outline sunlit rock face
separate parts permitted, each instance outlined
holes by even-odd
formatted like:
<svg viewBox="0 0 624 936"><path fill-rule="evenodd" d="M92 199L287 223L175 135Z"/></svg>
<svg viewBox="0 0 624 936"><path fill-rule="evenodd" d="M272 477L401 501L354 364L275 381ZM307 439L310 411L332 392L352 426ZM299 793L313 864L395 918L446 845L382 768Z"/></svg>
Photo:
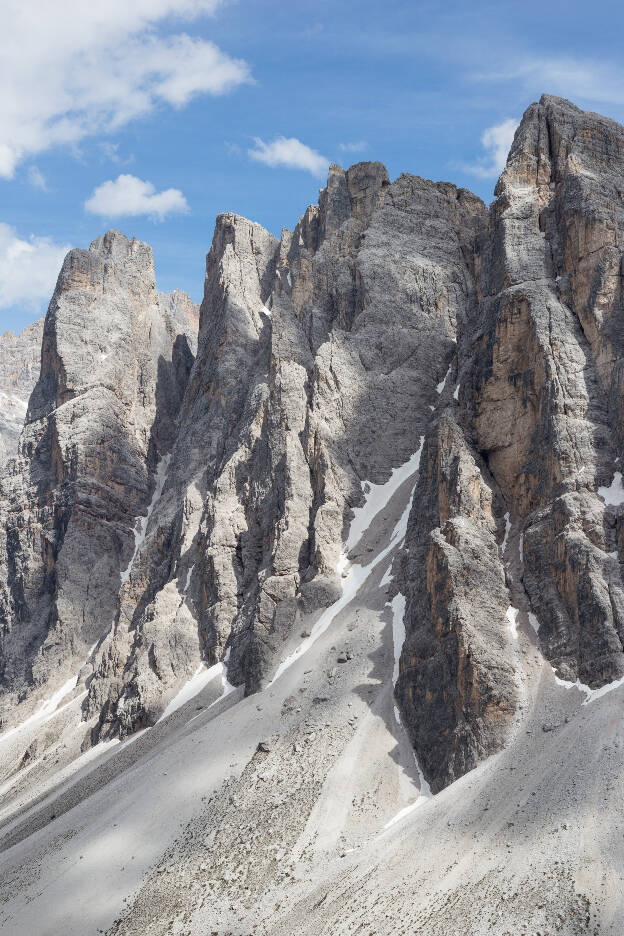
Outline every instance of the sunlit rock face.
<svg viewBox="0 0 624 936"><path fill-rule="evenodd" d="M402 708L432 785L442 787L502 744L513 710L514 684L505 609L512 603L504 581L523 590L539 629L539 644L561 678L599 687L624 675L624 596L620 571L621 522L618 511L622 440L621 389L623 304L621 286L623 225L624 131L618 124L546 95L527 110L518 130L490 212L489 229L477 249L479 302L475 313L459 325L457 402L430 431L426 476L422 474L408 534L403 585L409 596L406 618L407 633L398 692ZM505 536L504 512L519 535L515 573L501 555Z"/></svg>
<svg viewBox="0 0 624 936"><path fill-rule="evenodd" d="M29 397L39 374L43 325L43 318L31 325L27 326L17 335L10 331L0 334L0 471L7 460L16 454L19 436L25 417Z"/></svg>
<svg viewBox="0 0 624 936"><path fill-rule="evenodd" d="M423 446L405 540L392 544L396 554L389 597L404 595L406 636L395 695L425 776L436 792L506 744L522 699L517 662L516 604L530 611L539 629L538 644L561 678L597 688L624 675L624 598L620 573L622 477L622 254L624 133L621 126L546 96L526 110L490 210L469 191L405 174L392 182L380 162L330 167L327 184L296 226L277 239L259 225L230 213L218 216L207 260L201 309L180 291L157 293L150 248L113 231L67 256L43 327L40 374L31 394L16 458L4 470L0 490L0 665L5 723L10 726L71 677L79 677L85 746L151 726L201 665L225 664L229 682L251 693L263 688L301 637L303 616L329 608L342 594L348 526L368 484L384 483ZM380 547L364 535L348 556L360 565Z"/></svg>
<svg viewBox="0 0 624 936"><path fill-rule="evenodd" d="M286 647L301 632L300 614L327 606L341 594L337 566L353 507L362 502L362 481L383 482L416 451L453 354L457 324L477 298L472 260L476 238L486 226L487 213L480 199L454 187L403 175L392 185L382 164L365 162L346 171L333 165L317 206L310 206L293 232L284 231L279 242L259 226L229 213L219 217L207 263L197 358L188 383L164 492L152 516L151 531L135 562L131 578L146 576L148 603L125 614L99 655L89 697L89 716L100 715L94 738L127 731L156 718L166 700L204 659L211 664L228 657L228 678L251 693L270 679ZM110 679L119 658L126 660L122 678ZM167 559L159 558L158 541L168 543Z"/></svg>
<svg viewBox="0 0 624 936"><path fill-rule="evenodd" d="M145 512L153 493L156 465L170 450L175 437L177 415L193 358L187 338L156 292L151 249L112 231L85 250L72 250L64 262L43 328L40 375L31 395L16 460L9 463L0 483L0 618L2 622L0 652L4 720L15 718L15 699L30 708L38 696L78 671L90 648L106 635L116 614L122 572L133 551L135 518Z"/></svg>

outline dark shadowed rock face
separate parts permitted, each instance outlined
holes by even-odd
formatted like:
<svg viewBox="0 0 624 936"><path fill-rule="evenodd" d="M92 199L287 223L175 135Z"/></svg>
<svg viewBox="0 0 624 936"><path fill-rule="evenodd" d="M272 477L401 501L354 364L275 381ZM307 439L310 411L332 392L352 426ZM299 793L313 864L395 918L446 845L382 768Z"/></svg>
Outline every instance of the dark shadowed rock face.
<svg viewBox="0 0 624 936"><path fill-rule="evenodd" d="M435 792L505 745L521 701L513 604L518 600L539 625L539 644L560 677L598 687L624 674L624 598L620 568L624 537L618 494L621 489L623 307L624 129L559 99L546 97L528 109L518 130L490 212L469 191L403 174L392 183L379 162L331 168L318 202L279 241L258 225L232 214L219 215L207 263L202 309L181 293L157 294L150 248L112 232L66 259L44 326L41 374L31 397L17 458L5 472L0 499L0 661L6 713L18 697L28 705L77 671L88 655L83 713L91 741L126 734L153 722L200 664L227 663L227 679L251 693L267 683L301 631L301 614L326 607L340 595L339 561L364 481L380 484L424 444L405 541L396 558L393 590L406 596L406 630L396 697L425 775ZM376 545L362 542L350 554L355 561Z"/></svg>
<svg viewBox="0 0 624 936"><path fill-rule="evenodd" d="M24 422L29 397L39 375L41 352L41 344L44 319L40 320L26 327L17 335L10 331L0 335L0 471L7 460L16 454L19 435Z"/></svg>
<svg viewBox="0 0 624 936"><path fill-rule="evenodd" d="M493 479L451 410L447 409L430 432L421 458L420 475L408 526L405 552L400 558L400 588L408 597L406 608L407 637L403 649L397 695L422 768L434 792L475 766L482 758L503 745L518 700L513 661L512 639L506 614L510 600L497 540L497 515L503 507Z"/></svg>

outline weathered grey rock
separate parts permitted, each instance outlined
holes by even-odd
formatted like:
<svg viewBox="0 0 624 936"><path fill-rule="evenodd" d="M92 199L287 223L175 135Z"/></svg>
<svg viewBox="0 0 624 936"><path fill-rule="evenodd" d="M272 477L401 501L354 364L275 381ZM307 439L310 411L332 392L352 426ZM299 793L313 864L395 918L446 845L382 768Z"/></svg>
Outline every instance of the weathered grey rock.
<svg viewBox="0 0 624 936"><path fill-rule="evenodd" d="M624 592L616 544L621 542L620 507L605 507L603 487L609 486L621 455L622 257L624 130L619 125L547 95L525 113L497 188L488 233L478 245L474 264L479 273L479 302L458 329L458 407L435 424L427 440L427 478L422 478L413 505L400 584L407 597L406 636L397 695L427 778L437 790L504 743L515 707L512 648L504 636L504 613L511 601L493 536L503 545L505 511L521 535L518 589L524 586L539 629L539 644L561 677L596 687L624 675ZM473 500L483 506L483 491L491 491L489 512L475 524Z"/></svg>
<svg viewBox="0 0 624 936"><path fill-rule="evenodd" d="M29 397L39 375L43 326L43 319L25 327L17 336L11 330L0 335L0 471L6 461L16 454L19 435L24 422Z"/></svg>
<svg viewBox="0 0 624 936"><path fill-rule="evenodd" d="M200 306L196 303L184 292L177 289L168 294L161 293L158 298L176 322L180 326L188 341L194 356L197 351L197 339L199 327L199 320Z"/></svg>
<svg viewBox="0 0 624 936"><path fill-rule="evenodd" d="M619 563L607 554L615 550L613 509L606 511L596 489L610 484L622 448L621 341L622 301L619 279L624 212L620 193L624 174L624 129L607 119L584 112L563 100L546 96L526 111L497 190L498 198L493 208L489 255L484 258L483 295L474 369L465 393L473 400L477 444L485 454L512 514L524 528L525 582L539 623L541 644L562 677L598 686L624 674L624 599Z"/></svg>
<svg viewBox="0 0 624 936"><path fill-rule="evenodd" d="M165 489L151 520L152 531L132 569L151 577L149 605L124 614L126 636L117 635L90 686L89 713L101 712L98 735L128 731L154 719L171 695L203 660L211 664L227 656L228 680L253 692L272 674L289 639L300 632L299 615L331 603L341 593L336 568L352 507L360 502L362 480L383 481L416 450L453 351L457 323L476 293L468 258L487 214L479 199L452 186L403 176L390 186L384 166L365 162L345 171L333 165L318 205L308 209L293 233L285 231L280 244L259 226L232 215L219 216L208 262L197 359L187 389ZM118 682L111 679L112 669L131 653ZM159 560L154 554L157 539L172 551Z"/></svg>
<svg viewBox="0 0 624 936"><path fill-rule="evenodd" d="M30 401L17 459L6 472L0 492L0 657L5 713L19 697L27 710L42 693L79 671L91 741L126 734L154 722L197 667L223 663L222 676L248 693L263 687L306 629L300 617L330 605L342 592L337 566L364 481L383 483L425 443L406 538L392 587L406 595L406 638L396 696L426 777L437 791L506 743L519 702L515 637L507 616L515 594L540 622L539 643L560 676L597 687L624 674L624 596L617 550L624 547L624 528L619 505L604 503L622 450L622 257L624 129L558 99L546 97L526 111L490 212L470 192L405 174L392 182L379 162L331 168L318 202L279 241L258 225L232 214L219 215L209 256L196 345L197 306L182 293L157 294L149 249L114 232L67 257L43 333L42 372ZM514 562L507 548L506 513L514 533ZM377 548L363 539L356 556Z"/></svg>
<svg viewBox="0 0 624 936"><path fill-rule="evenodd" d="M64 262L44 325L40 376L32 393L16 460L9 465L0 485L0 675L3 684L2 715L5 722L15 717L14 700L26 698L29 707L49 683L53 688L79 671L93 645L105 636L116 616L121 575L133 555L135 518L146 513L154 489L156 466L174 443L178 411L193 358L188 342L156 293L151 249L135 240L130 241L118 232L110 232L86 250L72 250Z"/></svg>
<svg viewBox="0 0 624 936"><path fill-rule="evenodd" d="M475 766L486 756L502 747L507 737L518 696L514 672L512 639L506 614L510 601L497 541L498 526L496 516L501 510L500 498L487 469L449 408L429 435L422 454L420 473L409 521L399 587L408 597L405 618L408 631L401 658L401 670L396 693L422 768L434 793Z"/></svg>

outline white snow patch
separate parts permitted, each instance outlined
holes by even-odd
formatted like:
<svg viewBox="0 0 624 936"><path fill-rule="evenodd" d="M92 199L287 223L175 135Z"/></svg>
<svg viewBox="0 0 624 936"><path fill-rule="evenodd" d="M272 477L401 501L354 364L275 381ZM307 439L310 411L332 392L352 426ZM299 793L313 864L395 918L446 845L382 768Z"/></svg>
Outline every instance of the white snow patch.
<svg viewBox="0 0 624 936"><path fill-rule="evenodd" d="M459 398L460 384L458 383L453 394L453 397L456 401Z"/></svg>
<svg viewBox="0 0 624 936"><path fill-rule="evenodd" d="M235 691L236 691L237 687L230 683L227 676L227 666L230 656L230 647L228 647L223 659L221 672L222 688L222 693L220 697L212 703L210 707L220 701L226 696Z"/></svg>
<svg viewBox="0 0 624 936"><path fill-rule="evenodd" d="M379 512L388 502L400 485L418 470L425 437L421 436L419 449L402 467L393 470L391 477L385 485L369 485L364 506L356 509L356 514L336 570L338 575L343 577L343 589L341 597L323 612L312 628L309 636L300 643L293 653L280 663L269 685L273 684L288 668L305 653L328 628L339 613L348 606L371 573L405 537L411 506L411 495L403 513L394 529L389 543L369 565L364 566L354 563L347 569L347 556L354 543L357 542ZM357 522L355 536L352 528Z"/></svg>
<svg viewBox="0 0 624 936"><path fill-rule="evenodd" d="M222 675L223 663L220 662L208 667L202 662L199 666L194 674L170 701L158 720L157 724L168 717L188 702L198 694L214 679L218 676Z"/></svg>
<svg viewBox="0 0 624 936"><path fill-rule="evenodd" d="M610 487L599 487L597 491L598 496L604 500L605 504L614 506L618 506L624 503L624 487L622 484L622 473L617 470L614 474L613 480Z"/></svg>
<svg viewBox="0 0 624 936"><path fill-rule="evenodd" d="M135 546L133 554L127 567L121 574L121 583L125 585L129 580L133 564L140 549L145 540L150 519L154 509L162 494L166 480L171 455L167 454L159 460L156 471L156 484L151 502L148 507L147 513L144 517L140 517L136 519L134 532L135 540Z"/></svg>
<svg viewBox="0 0 624 936"><path fill-rule="evenodd" d="M429 409L433 412L435 410L435 406L431 405L429 405Z"/></svg>
<svg viewBox="0 0 624 936"><path fill-rule="evenodd" d="M535 614L529 611L528 616L529 622L537 635L539 632L540 624Z"/></svg>
<svg viewBox="0 0 624 936"><path fill-rule="evenodd" d="M18 733L30 727L38 727L48 722L58 714L63 711L75 700L71 700L64 705L60 706L61 702L79 686L80 671L83 667L90 660L97 645L97 641L90 649L84 662L80 667L78 673L69 679L49 697L41 702L38 709L21 723L0 735L0 744ZM78 697L85 698L86 690Z"/></svg>
<svg viewBox="0 0 624 936"><path fill-rule="evenodd" d="M287 281L290 288L292 285L292 283L291 274L289 270L287 272Z"/></svg>
<svg viewBox="0 0 624 936"><path fill-rule="evenodd" d="M519 555L520 563L523 564L523 539L524 535L525 534L521 533L519 539Z"/></svg>
<svg viewBox="0 0 624 936"><path fill-rule="evenodd" d="M399 675L399 667L401 654L406 635L404 621L406 602L406 597L399 593L395 596L390 604L392 612L392 627L394 654L394 662L392 682L395 688ZM399 821L402 817L421 805L425 799L432 798L433 794L422 772L415 752L413 752L415 763L419 778L419 796L414 802L397 813L384 827L386 829ZM395 719L398 725L402 725L399 709L395 704L394 709Z"/></svg>
<svg viewBox="0 0 624 936"><path fill-rule="evenodd" d="M391 604L392 614L392 626L394 653L393 686L395 686L399 676L399 667L400 657L406 635L404 621L404 616L406 605L406 597L399 592L392 600ZM397 711L395 707L395 716Z"/></svg>
<svg viewBox="0 0 624 936"><path fill-rule="evenodd" d="M509 606L506 612L506 616L508 621L510 631L513 639L517 640L518 636L517 625L517 619L520 611L512 606Z"/></svg>
<svg viewBox="0 0 624 936"><path fill-rule="evenodd" d="M505 529L503 542L501 548L502 554L504 555L507 545L509 534L511 530L510 514L507 511L504 515L505 523Z"/></svg>
<svg viewBox="0 0 624 936"><path fill-rule="evenodd" d="M593 689L582 682L578 679L574 682L564 680L558 677L554 669L551 664L552 671L557 684L567 689L576 687L580 691L585 694L585 698L582 704L586 705L599 698L618 688L624 684L624 677L607 684L597 689Z"/></svg>
<svg viewBox="0 0 624 936"><path fill-rule="evenodd" d="M452 362L449 366L445 376L441 382L436 385L436 390L438 394L441 394L443 390L447 380L450 375L452 367Z"/></svg>
<svg viewBox="0 0 624 936"><path fill-rule="evenodd" d="M191 578L194 568L194 564L189 567L187 573L186 580L183 591L183 595L186 600L188 591L190 584Z"/></svg>
<svg viewBox="0 0 624 936"><path fill-rule="evenodd" d="M14 406L25 413L27 409L27 403L23 400L17 396L0 391L0 401L1 401L10 406Z"/></svg>
<svg viewBox="0 0 624 936"><path fill-rule="evenodd" d="M430 787L418 767L420 783L420 794L415 801L402 809L384 825L384 830L387 830L416 809L424 804L428 800L432 799L433 797Z"/></svg>
<svg viewBox="0 0 624 936"><path fill-rule="evenodd" d="M218 699L211 703L209 708L221 701L225 697L238 689L227 680L227 664L230 654L230 648L228 648L223 660L209 667L205 663L201 663L194 674L168 704L156 723L157 724L167 718L197 695L213 680L217 677L221 677L222 692Z"/></svg>
<svg viewBox="0 0 624 936"><path fill-rule="evenodd" d="M139 739L143 735L151 730L151 725L136 732L131 735L126 737L122 743L122 747L125 748L129 746Z"/></svg>
<svg viewBox="0 0 624 936"><path fill-rule="evenodd" d="M344 548L346 555L357 544L376 516L387 504L403 482L413 475L418 469L425 437L421 435L419 448L403 466L393 469L389 479L385 484L362 483L362 489L365 495L365 501L363 506L354 508L354 516L350 526L349 533Z"/></svg>
<svg viewBox="0 0 624 936"><path fill-rule="evenodd" d="M382 588L389 584L393 580L392 569L392 564L391 562L380 582L380 588Z"/></svg>

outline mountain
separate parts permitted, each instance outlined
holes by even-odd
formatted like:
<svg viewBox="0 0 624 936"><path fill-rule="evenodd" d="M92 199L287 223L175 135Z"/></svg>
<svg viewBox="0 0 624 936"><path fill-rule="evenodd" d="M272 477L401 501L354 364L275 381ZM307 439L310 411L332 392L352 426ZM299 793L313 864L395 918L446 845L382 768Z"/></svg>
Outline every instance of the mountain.
<svg viewBox="0 0 624 936"><path fill-rule="evenodd" d="M233 213L217 217L200 312L183 293L158 294L149 247L114 231L66 257L43 328L40 375L30 397L17 452L0 477L0 640L3 872L1 923L16 933L227 934L467 933L485 934L622 932L624 738L617 713L624 680L622 413L624 128L561 99L544 96L524 114L490 209L466 190L404 174L392 182L380 162L331 167L319 199L281 239Z"/></svg>
<svg viewBox="0 0 624 936"><path fill-rule="evenodd" d="M0 335L0 424L0 469L16 452L19 435L24 419L29 398L38 376L40 361L43 319L26 327L16 336L11 330Z"/></svg>

